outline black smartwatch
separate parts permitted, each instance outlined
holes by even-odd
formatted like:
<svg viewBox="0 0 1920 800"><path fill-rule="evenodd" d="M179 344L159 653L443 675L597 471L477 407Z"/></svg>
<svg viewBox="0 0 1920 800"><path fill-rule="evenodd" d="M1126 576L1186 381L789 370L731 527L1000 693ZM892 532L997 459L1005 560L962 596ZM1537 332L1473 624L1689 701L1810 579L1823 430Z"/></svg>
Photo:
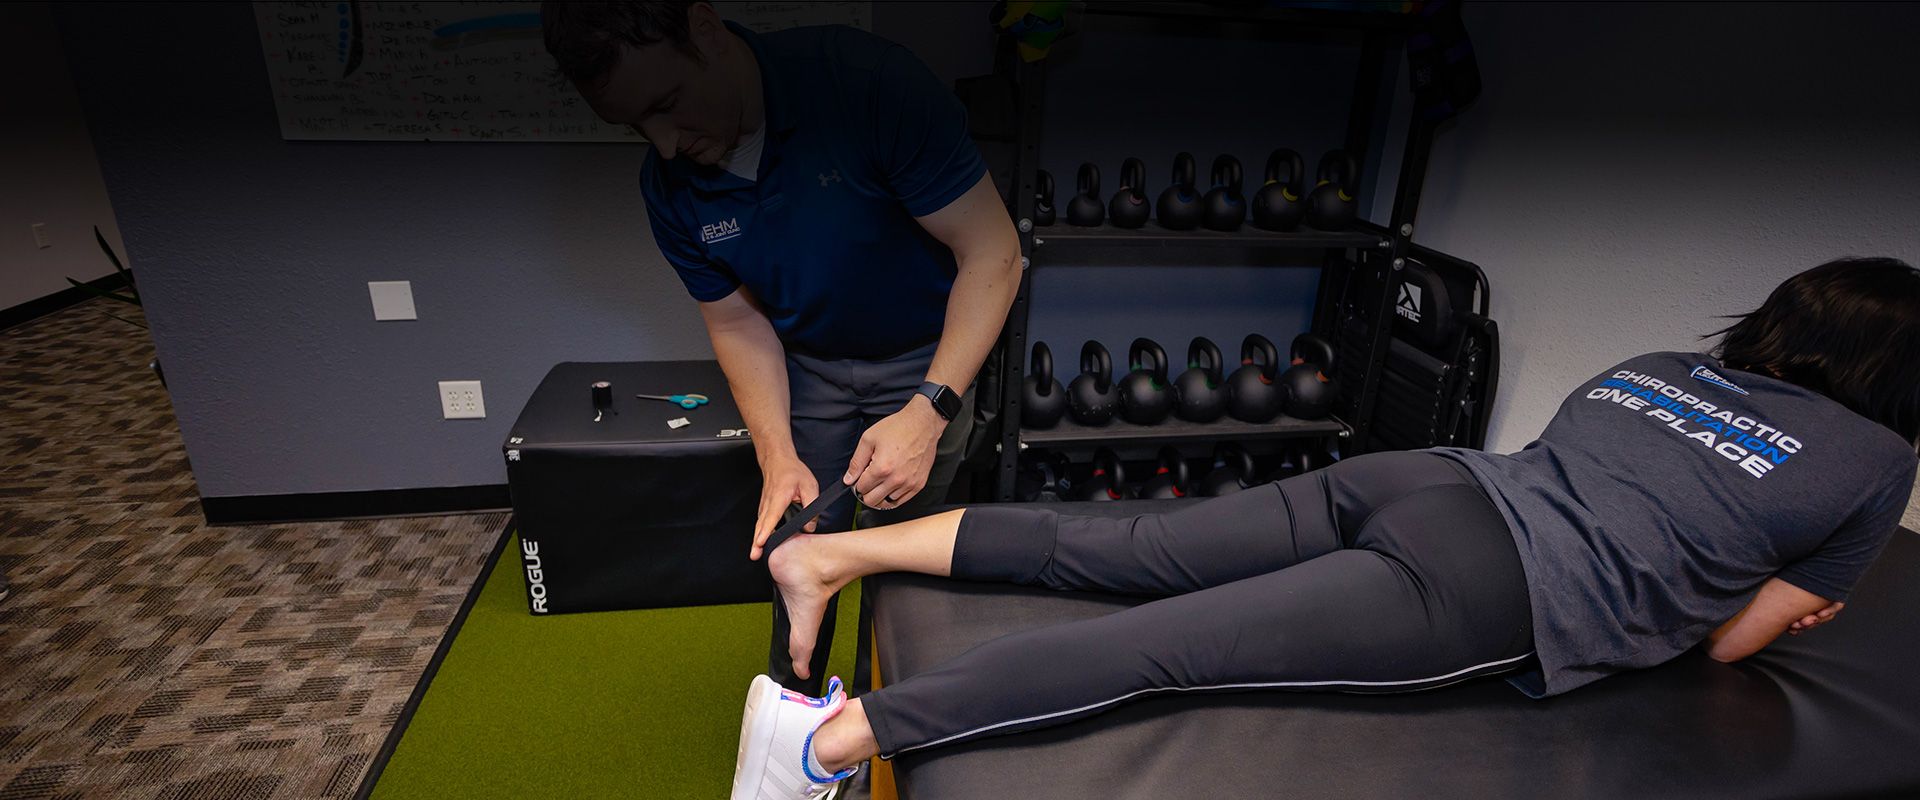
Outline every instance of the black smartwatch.
<svg viewBox="0 0 1920 800"><path fill-rule="evenodd" d="M923 382L916 392L929 398L936 411L944 420L951 422L960 411L962 404L961 397L945 385L931 382Z"/></svg>

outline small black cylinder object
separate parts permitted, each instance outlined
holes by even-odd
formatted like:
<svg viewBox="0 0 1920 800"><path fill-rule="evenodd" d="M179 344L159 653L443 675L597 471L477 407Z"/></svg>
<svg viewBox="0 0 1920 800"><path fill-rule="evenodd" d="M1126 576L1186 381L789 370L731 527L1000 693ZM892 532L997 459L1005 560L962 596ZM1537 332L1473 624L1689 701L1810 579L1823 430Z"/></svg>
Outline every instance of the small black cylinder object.
<svg viewBox="0 0 1920 800"><path fill-rule="evenodd" d="M605 381L600 381L592 384L591 389L592 402L596 411L609 411L612 406L612 387L610 383Z"/></svg>

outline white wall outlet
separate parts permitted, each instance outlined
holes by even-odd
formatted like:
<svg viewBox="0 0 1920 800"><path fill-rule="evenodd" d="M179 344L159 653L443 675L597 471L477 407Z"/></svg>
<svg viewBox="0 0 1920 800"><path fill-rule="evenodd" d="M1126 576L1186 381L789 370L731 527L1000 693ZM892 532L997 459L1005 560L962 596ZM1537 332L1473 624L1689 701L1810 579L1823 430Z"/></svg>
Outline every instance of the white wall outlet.
<svg viewBox="0 0 1920 800"><path fill-rule="evenodd" d="M38 249L46 249L52 246L46 223L32 223L31 227L35 243Z"/></svg>
<svg viewBox="0 0 1920 800"><path fill-rule="evenodd" d="M486 416L480 381L442 381L438 383L444 419L478 419Z"/></svg>
<svg viewBox="0 0 1920 800"><path fill-rule="evenodd" d="M372 282L368 284L373 306L374 316L377 321L395 320L415 320L417 316L409 281L390 281L388 282Z"/></svg>

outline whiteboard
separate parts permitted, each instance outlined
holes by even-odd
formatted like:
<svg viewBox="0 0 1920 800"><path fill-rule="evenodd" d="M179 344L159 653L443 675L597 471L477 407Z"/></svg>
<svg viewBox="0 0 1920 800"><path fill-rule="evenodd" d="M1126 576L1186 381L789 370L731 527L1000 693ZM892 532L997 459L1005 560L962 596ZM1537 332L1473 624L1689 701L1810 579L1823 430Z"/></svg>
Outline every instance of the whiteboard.
<svg viewBox="0 0 1920 800"><path fill-rule="evenodd" d="M543 45L538 2L376 2L372 0L335 0L331 2L255 2L254 9L282 137L287 140L546 141L643 142L638 132L601 121L569 84L554 85L554 62ZM871 5L868 1L778 2L730 0L713 4L722 16L761 32L806 25L841 24L870 29Z"/></svg>

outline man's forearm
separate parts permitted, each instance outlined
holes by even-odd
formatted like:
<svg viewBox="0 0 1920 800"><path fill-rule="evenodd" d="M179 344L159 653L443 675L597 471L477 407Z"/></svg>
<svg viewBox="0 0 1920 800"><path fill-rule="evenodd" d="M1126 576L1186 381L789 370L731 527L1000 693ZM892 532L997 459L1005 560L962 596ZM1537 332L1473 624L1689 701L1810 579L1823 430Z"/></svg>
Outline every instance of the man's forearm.
<svg viewBox="0 0 1920 800"><path fill-rule="evenodd" d="M784 350L769 322L761 318L724 329L710 329L709 334L720 365L727 378L731 393L749 430L759 462L764 465L773 457L797 455L791 434L789 392Z"/></svg>
<svg viewBox="0 0 1920 800"><path fill-rule="evenodd" d="M1010 252L992 252L961 259L955 282L949 296L942 339L930 366L926 380L946 385L961 393L971 384L989 352L997 341L1018 288L1021 276L1016 249Z"/></svg>

